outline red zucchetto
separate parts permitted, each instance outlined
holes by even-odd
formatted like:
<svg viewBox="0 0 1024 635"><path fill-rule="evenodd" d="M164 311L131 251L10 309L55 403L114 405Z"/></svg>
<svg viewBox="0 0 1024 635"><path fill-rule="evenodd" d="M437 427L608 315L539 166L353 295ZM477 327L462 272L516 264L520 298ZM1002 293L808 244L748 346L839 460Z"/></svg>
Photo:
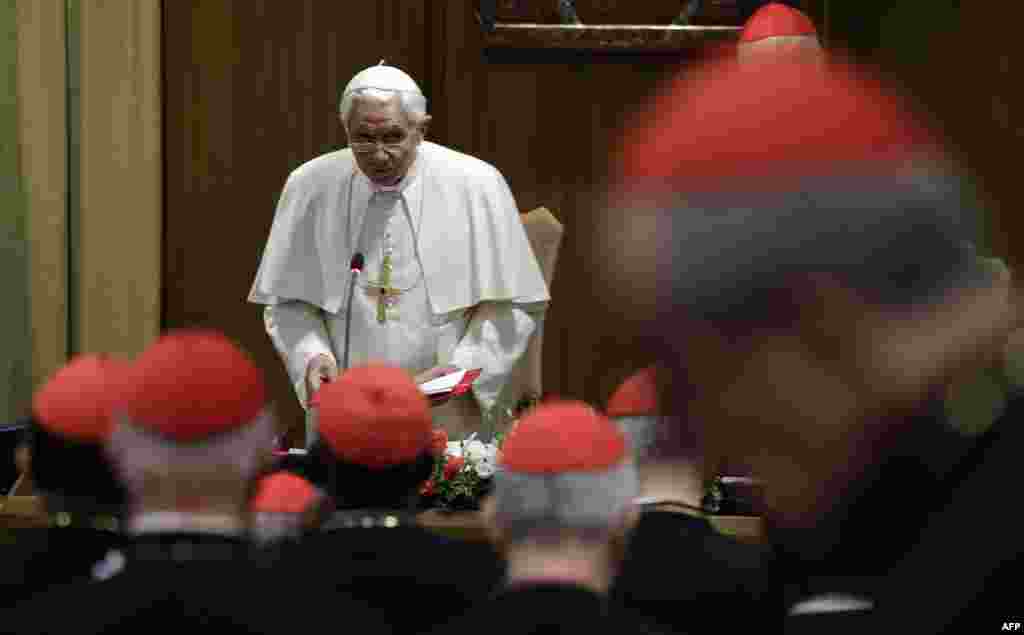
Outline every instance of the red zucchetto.
<svg viewBox="0 0 1024 635"><path fill-rule="evenodd" d="M584 403L568 401L539 406L519 422L513 435L508 437L503 445L501 463L506 470L523 473L549 474L573 472L593 472L607 470L622 462L628 456L628 444L624 435L615 424Z"/></svg>
<svg viewBox="0 0 1024 635"><path fill-rule="evenodd" d="M429 402L409 374L400 368L373 364L350 369L334 381L323 386L317 394L319 435L335 455L343 461L373 468L382 468L412 461L431 448L432 424Z"/></svg>
<svg viewBox="0 0 1024 635"><path fill-rule="evenodd" d="M749 18L745 24L740 37L740 43L746 43L755 42L774 37L801 36L817 36L817 31L811 19L803 13L784 4L778 3L768 3L760 8Z"/></svg>
<svg viewBox="0 0 1024 635"><path fill-rule="evenodd" d="M36 393L33 399L33 414L41 427L56 437L91 443L102 443L109 435L113 426L111 414L124 376L130 366L128 362L108 355L98 354L84 354L76 357L55 373Z"/></svg>
<svg viewBox="0 0 1024 635"><path fill-rule="evenodd" d="M622 382L609 400L606 409L607 415L612 418L632 416L654 416L660 414L656 367L652 366L643 369L635 373Z"/></svg>
<svg viewBox="0 0 1024 635"><path fill-rule="evenodd" d="M166 334L153 343L141 354L125 377L124 387L117 409L134 426L152 432L176 442L193 442L243 427L256 419L266 406L266 390L263 375L248 356L226 337L213 331L182 330Z"/></svg>

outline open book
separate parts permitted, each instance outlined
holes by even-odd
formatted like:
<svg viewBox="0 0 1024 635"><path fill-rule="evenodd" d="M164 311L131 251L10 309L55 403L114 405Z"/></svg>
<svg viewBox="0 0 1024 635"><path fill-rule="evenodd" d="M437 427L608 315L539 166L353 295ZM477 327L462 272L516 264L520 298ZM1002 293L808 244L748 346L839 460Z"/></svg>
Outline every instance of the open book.
<svg viewBox="0 0 1024 635"><path fill-rule="evenodd" d="M481 375L481 369L467 370L459 370L423 383L419 385L420 390L429 397L453 396L459 396L470 390L472 383Z"/></svg>

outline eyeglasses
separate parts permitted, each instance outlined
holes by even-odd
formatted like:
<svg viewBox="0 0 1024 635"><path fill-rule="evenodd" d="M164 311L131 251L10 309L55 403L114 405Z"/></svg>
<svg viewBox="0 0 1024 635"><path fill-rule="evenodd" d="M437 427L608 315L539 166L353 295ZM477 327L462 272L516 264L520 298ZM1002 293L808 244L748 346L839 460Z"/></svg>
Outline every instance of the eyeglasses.
<svg viewBox="0 0 1024 635"><path fill-rule="evenodd" d="M349 145L353 152L359 154L370 154L376 152L378 147L382 147L384 151L390 154L396 153L404 149L406 140L409 138L407 137L397 142L365 141L352 141Z"/></svg>

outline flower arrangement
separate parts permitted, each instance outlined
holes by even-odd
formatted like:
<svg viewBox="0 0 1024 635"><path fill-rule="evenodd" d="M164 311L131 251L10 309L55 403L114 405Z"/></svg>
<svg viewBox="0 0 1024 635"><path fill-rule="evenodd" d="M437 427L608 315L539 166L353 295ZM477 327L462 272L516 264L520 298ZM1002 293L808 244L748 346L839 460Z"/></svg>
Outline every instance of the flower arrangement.
<svg viewBox="0 0 1024 635"><path fill-rule="evenodd" d="M451 511L479 509L480 501L489 494L493 486L492 478L499 468L500 449L503 442L512 433L519 418L539 402L536 398L526 397L504 413L510 422L506 432L494 434L494 439L488 443L478 439L475 433L463 441L450 441L444 428L433 430L432 448L435 460L432 476L420 486L421 504L426 507L433 507Z"/></svg>
<svg viewBox="0 0 1024 635"><path fill-rule="evenodd" d="M490 492L492 485L492 478L498 468L498 454L500 450L500 440L485 443L475 438L475 434L463 441L449 441L445 430L437 428L434 432L433 446L435 461L431 478L422 484L419 491L423 502L428 506L451 510L465 510L478 509L480 500Z"/></svg>

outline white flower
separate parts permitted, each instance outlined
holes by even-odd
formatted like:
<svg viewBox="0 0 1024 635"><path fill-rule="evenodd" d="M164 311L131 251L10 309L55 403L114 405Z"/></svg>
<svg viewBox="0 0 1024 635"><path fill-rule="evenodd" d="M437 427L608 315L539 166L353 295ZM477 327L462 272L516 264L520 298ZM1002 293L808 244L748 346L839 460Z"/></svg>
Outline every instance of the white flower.
<svg viewBox="0 0 1024 635"><path fill-rule="evenodd" d="M481 478L489 478L493 476L496 470L495 463L491 460L484 459L479 461L475 465L476 473Z"/></svg>
<svg viewBox="0 0 1024 635"><path fill-rule="evenodd" d="M466 442L464 451L466 460L474 463L486 458L488 455L488 451L486 446L483 442L474 439L473 441Z"/></svg>
<svg viewBox="0 0 1024 635"><path fill-rule="evenodd" d="M498 447L496 443L486 443L476 440L468 442L465 446L465 458L470 462L475 463L484 460L494 463L497 457Z"/></svg>
<svg viewBox="0 0 1024 635"><path fill-rule="evenodd" d="M447 443L446 454L449 456L462 456L462 446L461 442L457 441L450 441Z"/></svg>

